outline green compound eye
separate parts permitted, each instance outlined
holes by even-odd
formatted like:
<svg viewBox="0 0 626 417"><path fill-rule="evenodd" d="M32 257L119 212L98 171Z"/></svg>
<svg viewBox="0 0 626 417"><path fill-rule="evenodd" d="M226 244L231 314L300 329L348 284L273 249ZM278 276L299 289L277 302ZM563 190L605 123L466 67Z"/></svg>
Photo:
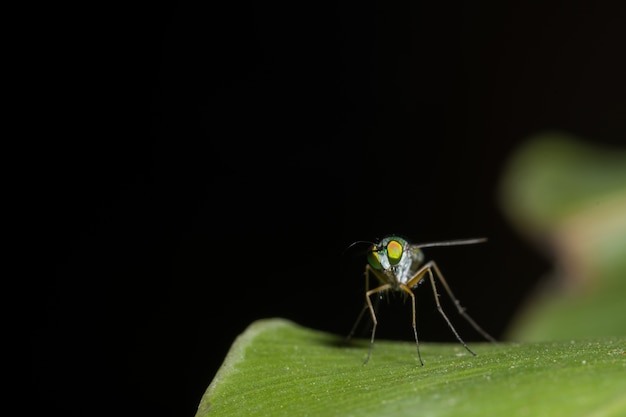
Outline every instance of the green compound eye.
<svg viewBox="0 0 626 417"><path fill-rule="evenodd" d="M368 255L367 260L371 267L377 270L381 270L383 269L381 264L380 261L378 253L374 250L376 249L374 247L371 252Z"/></svg>
<svg viewBox="0 0 626 417"><path fill-rule="evenodd" d="M397 265L400 261L402 257L403 251L403 247L401 243L397 241L393 240L388 243L387 248L387 254L390 265Z"/></svg>

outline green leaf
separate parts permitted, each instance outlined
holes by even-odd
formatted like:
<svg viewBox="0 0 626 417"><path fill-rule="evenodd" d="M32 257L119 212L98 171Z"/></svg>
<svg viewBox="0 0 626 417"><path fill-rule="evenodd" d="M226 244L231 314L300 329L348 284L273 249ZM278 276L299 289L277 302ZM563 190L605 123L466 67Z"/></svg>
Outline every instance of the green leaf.
<svg viewBox="0 0 626 417"><path fill-rule="evenodd" d="M601 217L617 217L624 219L623 205L626 201L626 149L595 146L592 142L581 139L562 132L553 131L541 133L529 138L515 151L507 162L501 180L499 196L501 208L521 234L534 237L551 233L558 228L571 216L592 209Z"/></svg>
<svg viewBox="0 0 626 417"><path fill-rule="evenodd" d="M265 319L253 323L235 341L224 362L202 398L196 417L219 416L448 416L478 417L493 416L571 417L582 416L626 416L626 338L620 337L573 341L514 344L471 343L471 348L478 354L475 358L458 344L420 344L425 365L420 367L414 343L377 340L369 364L363 365L370 341L359 339L346 346L342 337L302 327L283 319Z"/></svg>
<svg viewBox="0 0 626 417"><path fill-rule="evenodd" d="M532 137L513 153L503 172L499 196L502 209L516 229L555 262L554 272L545 278L510 324L506 337L510 339L531 341L626 335L626 305L624 299L626 285L626 148L607 148L560 132L545 132Z"/></svg>

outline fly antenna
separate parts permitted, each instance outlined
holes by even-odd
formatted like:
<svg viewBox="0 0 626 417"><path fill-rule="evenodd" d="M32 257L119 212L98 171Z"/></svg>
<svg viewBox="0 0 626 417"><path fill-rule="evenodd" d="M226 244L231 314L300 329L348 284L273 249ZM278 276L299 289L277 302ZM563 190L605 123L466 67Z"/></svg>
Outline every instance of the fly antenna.
<svg viewBox="0 0 626 417"><path fill-rule="evenodd" d="M367 244L371 246L376 245L376 243L374 242L362 240L358 240L353 242L345 248L342 252L342 256L350 249L356 245L361 244Z"/></svg>

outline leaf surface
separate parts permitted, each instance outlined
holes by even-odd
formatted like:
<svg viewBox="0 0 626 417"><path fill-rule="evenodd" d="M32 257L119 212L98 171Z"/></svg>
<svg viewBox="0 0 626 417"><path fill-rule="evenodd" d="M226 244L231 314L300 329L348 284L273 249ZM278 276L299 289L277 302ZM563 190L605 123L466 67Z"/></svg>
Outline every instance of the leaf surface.
<svg viewBox="0 0 626 417"><path fill-rule="evenodd" d="M342 337L302 327L290 321L276 318L256 321L238 337L201 401L196 417L219 416L471 416L531 416L535 417L626 416L626 338L607 338L591 340L513 344L472 343L475 358L457 344L420 344L425 366L420 367L414 343L377 340L369 364L363 365L369 344L367 340L357 340L346 346Z"/></svg>

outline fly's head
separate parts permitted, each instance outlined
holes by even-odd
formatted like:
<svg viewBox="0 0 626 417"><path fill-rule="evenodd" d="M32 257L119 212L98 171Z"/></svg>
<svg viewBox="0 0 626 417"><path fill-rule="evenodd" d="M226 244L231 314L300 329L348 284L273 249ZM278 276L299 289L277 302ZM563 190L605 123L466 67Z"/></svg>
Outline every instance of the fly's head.
<svg viewBox="0 0 626 417"><path fill-rule="evenodd" d="M381 271L391 278L398 282L404 283L408 281L412 274L423 261L423 255L419 248L413 247L404 239L396 236L390 236L371 246L368 256L368 264L375 270Z"/></svg>

